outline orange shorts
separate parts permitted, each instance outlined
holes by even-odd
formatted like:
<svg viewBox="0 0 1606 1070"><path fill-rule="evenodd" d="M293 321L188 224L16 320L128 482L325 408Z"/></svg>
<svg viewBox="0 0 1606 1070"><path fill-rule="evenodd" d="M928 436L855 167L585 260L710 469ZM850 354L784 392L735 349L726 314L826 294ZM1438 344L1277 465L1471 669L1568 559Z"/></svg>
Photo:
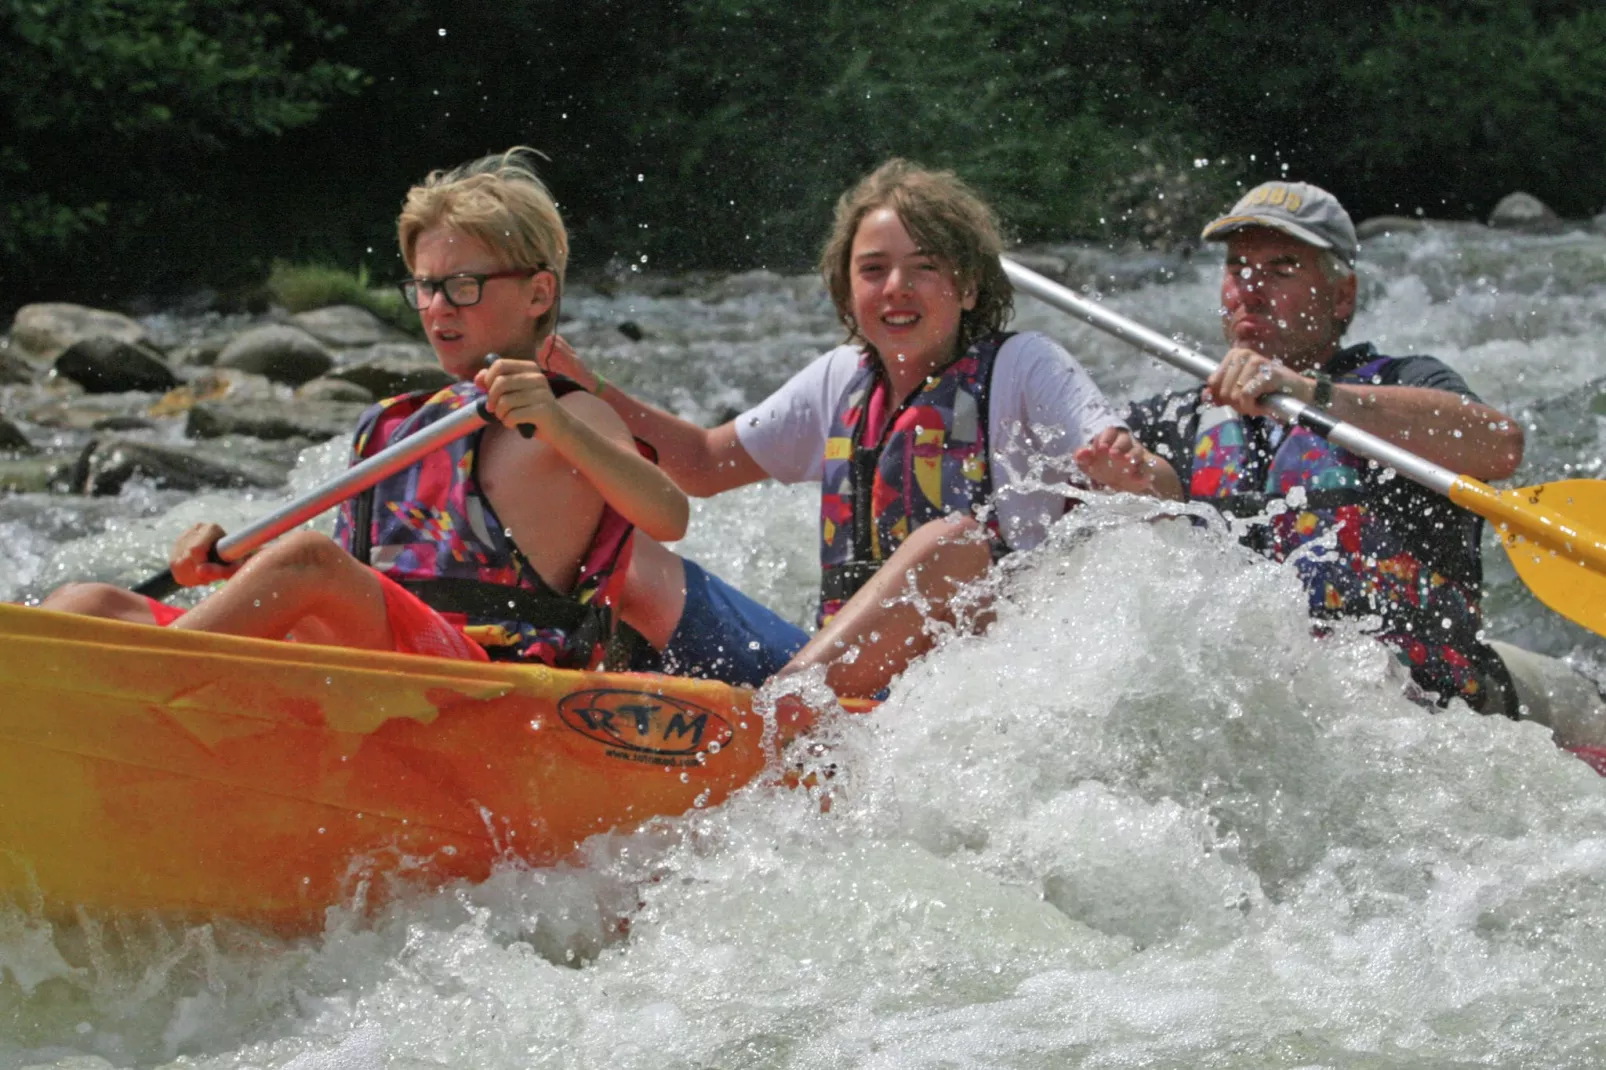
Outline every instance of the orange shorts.
<svg viewBox="0 0 1606 1070"><path fill-rule="evenodd" d="M390 578L376 571L375 575L382 587L393 643L393 652L483 662L490 661L486 651L461 631L466 619L458 614L443 614L433 609ZM148 600L156 625L166 627L182 617L185 611L153 599Z"/></svg>

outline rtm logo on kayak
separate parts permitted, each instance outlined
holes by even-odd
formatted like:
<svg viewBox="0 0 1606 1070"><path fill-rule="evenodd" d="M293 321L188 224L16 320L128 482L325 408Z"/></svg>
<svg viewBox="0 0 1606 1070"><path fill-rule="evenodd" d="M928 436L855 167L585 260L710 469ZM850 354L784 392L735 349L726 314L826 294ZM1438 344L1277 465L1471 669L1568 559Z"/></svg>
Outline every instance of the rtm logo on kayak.
<svg viewBox="0 0 1606 1070"><path fill-rule="evenodd" d="M670 758L689 758L715 744L723 748L735 736L731 725L717 714L676 698L638 691L615 689L601 689L573 693L558 703L558 712L567 726L596 741L631 752L620 757L652 756L636 759L649 761Z"/></svg>

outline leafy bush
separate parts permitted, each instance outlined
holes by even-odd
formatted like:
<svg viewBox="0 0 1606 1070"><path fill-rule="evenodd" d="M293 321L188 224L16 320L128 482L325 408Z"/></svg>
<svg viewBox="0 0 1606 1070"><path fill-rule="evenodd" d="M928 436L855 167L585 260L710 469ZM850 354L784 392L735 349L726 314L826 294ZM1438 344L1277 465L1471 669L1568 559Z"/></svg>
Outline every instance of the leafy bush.
<svg viewBox="0 0 1606 1070"><path fill-rule="evenodd" d="M0 217L0 252L17 265L49 274L49 264L77 260L76 268L95 270L127 250L122 241L165 220L164 207L184 205L197 162L252 137L275 135L315 120L331 97L360 88L362 77L356 69L301 53L329 41L339 33L298 0L0 0L0 201L9 207Z"/></svg>
<svg viewBox="0 0 1606 1070"><path fill-rule="evenodd" d="M653 267L802 267L812 262L838 194L891 154L958 171L992 201L1015 238L1188 239L1246 183L1284 175L1331 188L1357 216L1399 210L1482 217L1501 194L1523 187L1574 217L1606 206L1606 164L1596 127L1606 98L1606 12L1587 0L1081 0L1071 5L1002 0L666 0L471 2L441 0L0 0L0 253L24 284L5 290L4 302L67 296L104 297L202 283L221 290L264 276L273 262L372 264L385 275L400 194L429 170L522 143L549 154L544 172L570 225L577 263L619 258Z"/></svg>
<svg viewBox="0 0 1606 1070"><path fill-rule="evenodd" d="M417 313L406 306L399 292L390 288L371 286L367 267L361 265L355 273L325 265L298 265L276 261L265 285L275 301L292 313L341 304L355 305L366 309L382 320L416 335L423 335Z"/></svg>

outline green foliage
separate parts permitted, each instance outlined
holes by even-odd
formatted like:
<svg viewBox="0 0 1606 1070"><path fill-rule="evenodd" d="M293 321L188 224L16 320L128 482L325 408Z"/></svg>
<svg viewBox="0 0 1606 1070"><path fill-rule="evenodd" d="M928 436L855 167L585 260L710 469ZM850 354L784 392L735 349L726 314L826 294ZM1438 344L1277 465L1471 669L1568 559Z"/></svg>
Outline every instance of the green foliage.
<svg viewBox="0 0 1606 1070"><path fill-rule="evenodd" d="M418 315L404 303L399 292L391 288L373 286L366 265L361 265L355 273L321 264L294 264L281 261L273 263L266 287L276 302L292 313L341 304L355 305L366 309L382 320L416 335L422 334Z"/></svg>
<svg viewBox="0 0 1606 1070"><path fill-rule="evenodd" d="M1606 196L1606 155L1600 150L1600 116L1606 112L1606 10L1552 11L1547 19L1540 6L1487 0L1465 0L1440 6L1397 6L1379 42L1343 68L1342 76L1368 124L1352 133L1340 158L1367 184L1392 190L1403 206L1422 205L1434 214L1465 211L1482 215L1505 193L1524 188L1567 214L1584 215L1599 211Z"/></svg>
<svg viewBox="0 0 1606 1070"><path fill-rule="evenodd" d="M639 88L637 135L662 165L624 193L618 214L654 219L647 234L618 234L615 239L677 258L807 263L823 236L834 200L856 179L892 154L956 170L990 197L1016 235L1026 238L1102 233L1153 236L1139 203L1171 188L1178 215L1203 214L1189 190L1208 189L1212 203L1225 187L1219 172L1189 173L1201 139L1191 130L1186 109L1170 106L1145 88L1128 54L1100 46L1100 39L1113 31L1136 35L1143 16L1137 4L1109 0L1069 14L1011 0L928 0L867 5L833 0L688 0L678 37L660 46L660 62Z"/></svg>
<svg viewBox="0 0 1606 1070"><path fill-rule="evenodd" d="M1606 99L1606 11L1585 0L830 0L390 0L0 0L0 250L33 288L6 297L119 295L154 286L229 286L267 273L272 262L370 264L381 279L400 274L393 224L403 191L430 170L521 143L541 148L581 264L617 257L635 265L802 268L813 261L837 196L891 154L958 171L993 202L1014 237L1187 240L1246 183L1284 174L1332 188L1358 216L1420 207L1435 215L1484 215L1500 195L1522 187L1575 217L1606 206L1606 163L1596 125Z"/></svg>
<svg viewBox="0 0 1606 1070"><path fill-rule="evenodd" d="M0 0L0 198L9 208L0 219L0 250L38 272L46 262L77 261L78 270L92 270L118 252L119 239L165 220L164 208L184 201L179 194L197 174L196 162L252 137L277 134L315 119L331 96L360 89L361 75L353 68L300 53L330 41L339 33L296 0Z"/></svg>

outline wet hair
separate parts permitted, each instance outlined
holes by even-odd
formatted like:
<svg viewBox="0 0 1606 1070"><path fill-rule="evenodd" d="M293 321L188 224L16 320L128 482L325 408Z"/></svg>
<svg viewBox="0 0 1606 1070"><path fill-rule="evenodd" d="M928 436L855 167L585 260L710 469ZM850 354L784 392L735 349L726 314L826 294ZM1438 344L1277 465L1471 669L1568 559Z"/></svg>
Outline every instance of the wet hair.
<svg viewBox="0 0 1606 1070"><path fill-rule="evenodd" d="M996 217L988 204L951 171L931 171L901 158L891 158L861 180L837 201L832 230L823 248L818 265L842 323L847 329L849 342L865 342L853 315L851 261L853 241L863 217L882 207L891 207L920 250L952 268L962 292L974 287L976 307L961 314L960 344L963 349L985 334L1002 329L1013 313L1013 290L1000 261L1003 245Z"/></svg>
<svg viewBox="0 0 1606 1070"><path fill-rule="evenodd" d="M411 271L418 238L427 230L442 226L475 239L504 258L507 267L549 270L556 278L558 295L563 291L569 248L566 230L551 194L535 171L536 150L520 145L502 153L490 155L449 170L436 170L408 191L398 222L398 237L404 261ZM556 326L557 302L536 324L538 336L548 333Z"/></svg>

